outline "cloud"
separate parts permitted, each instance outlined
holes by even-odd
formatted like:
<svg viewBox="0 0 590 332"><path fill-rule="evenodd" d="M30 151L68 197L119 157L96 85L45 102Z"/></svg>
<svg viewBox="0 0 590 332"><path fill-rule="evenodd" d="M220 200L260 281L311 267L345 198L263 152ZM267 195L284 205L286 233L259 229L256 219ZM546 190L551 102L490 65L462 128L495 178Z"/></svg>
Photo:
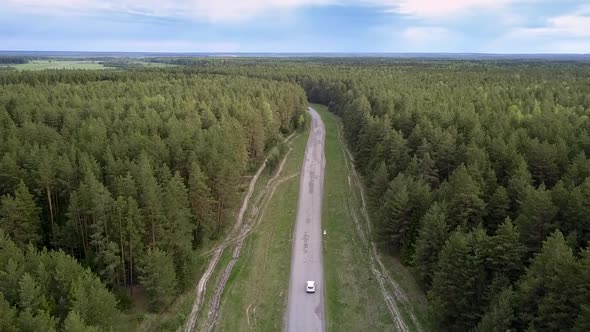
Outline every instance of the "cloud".
<svg viewBox="0 0 590 332"><path fill-rule="evenodd" d="M445 28L441 27L409 27L401 32L401 36L406 42L423 44L444 40L449 38L451 34L449 30Z"/></svg>
<svg viewBox="0 0 590 332"><path fill-rule="evenodd" d="M505 52L508 50L513 53L536 52L541 53L590 53L590 5L583 5L564 14L550 17L543 20L541 26L535 27L520 26L512 29L497 39L491 42L484 47L484 51L491 52Z"/></svg>
<svg viewBox="0 0 590 332"><path fill-rule="evenodd" d="M552 45L551 49L555 53L563 53L586 54L590 54L590 41L578 40L580 41L569 41L557 42Z"/></svg>
<svg viewBox="0 0 590 332"><path fill-rule="evenodd" d="M451 52L456 45L461 41L462 37L459 33L441 26L413 26L400 28L394 25L381 25L372 28L372 33L379 40L383 40L378 51L391 52Z"/></svg>
<svg viewBox="0 0 590 332"><path fill-rule="evenodd" d="M5 0L12 10L23 12L49 13L53 15L77 15L81 14L90 15L102 12L107 12L160 17L172 17L205 20L211 22L220 22L243 21L248 20L261 14L277 11L293 9L306 6L317 6L331 4L340 0L168 0L120 0L116 1L110 0Z"/></svg>
<svg viewBox="0 0 590 332"><path fill-rule="evenodd" d="M20 38L0 38L0 44L8 50L23 50L22 44L31 45L35 45L35 50L42 51L52 51L56 50L67 51L80 51L101 52L105 51L130 52L214 52L232 53L241 51L240 44L232 42L197 42L185 40L90 40L86 41L80 40L76 41L55 39L47 40L30 39L24 40Z"/></svg>
<svg viewBox="0 0 590 332"><path fill-rule="evenodd" d="M332 5L365 6L381 8L387 12L426 18L446 18L451 19L455 16L465 14L475 10L501 9L515 3L532 2L540 0L116 0L3 0L12 10L66 15L91 14L96 11L104 11L139 15L165 17L177 17L204 20L212 22L235 21L245 21L265 13L271 13L275 11L290 10L303 7Z"/></svg>
<svg viewBox="0 0 590 332"><path fill-rule="evenodd" d="M458 15L463 14L471 10L484 9L498 9L517 1L513 0L430 0L398 0L393 6L393 10L403 14L429 18L437 17L452 18L451 15Z"/></svg>

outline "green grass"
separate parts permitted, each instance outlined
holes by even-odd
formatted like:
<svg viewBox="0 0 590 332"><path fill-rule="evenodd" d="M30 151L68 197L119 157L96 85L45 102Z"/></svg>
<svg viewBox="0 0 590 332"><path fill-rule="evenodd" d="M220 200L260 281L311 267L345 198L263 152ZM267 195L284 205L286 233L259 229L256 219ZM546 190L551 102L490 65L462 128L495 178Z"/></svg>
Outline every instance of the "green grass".
<svg viewBox="0 0 590 332"><path fill-rule="evenodd" d="M254 233L245 241L240 258L234 268L223 295L218 323L216 327L216 331L280 331L282 328L288 293L288 287L291 262L291 244L292 234L296 212L299 187L299 175L278 186L264 213ZM288 176L292 174L299 174L303 160L305 148L308 136L308 131L293 140L293 150L288 157L282 176Z"/></svg>
<svg viewBox="0 0 590 332"><path fill-rule="evenodd" d="M323 239L323 252L326 304L327 331L389 331L394 330L394 326L376 280L374 278L369 265L366 248L356 231L356 227L347 207L351 199L351 195L348 185L348 174L343 153L341 149L341 142L338 136L338 122L327 110L326 106L318 105L312 105L322 117L326 127L326 142L325 147L326 161L322 223L327 234Z"/></svg>
<svg viewBox="0 0 590 332"><path fill-rule="evenodd" d="M381 259L383 263L388 270L393 279L398 283L408 297L411 308L408 308L404 306L401 308L403 313L407 316L407 311L412 310L416 318L419 322L423 330L429 331L435 329L429 308L427 298L408 268L402 265L399 259L393 256L381 254ZM405 320L410 324L410 320Z"/></svg>
<svg viewBox="0 0 590 332"><path fill-rule="evenodd" d="M13 65L18 70L34 70L57 69L105 69L105 67L97 61L83 60L70 60L72 61L64 60L34 60L28 63L24 64Z"/></svg>
<svg viewBox="0 0 590 332"><path fill-rule="evenodd" d="M326 161L324 196L323 224L328 233L324 240L324 265L326 284L326 309L328 330L338 331L345 330L354 330L387 331L395 329L377 282L370 269L367 247L361 240L349 211L353 208L360 219L361 212L360 192L355 185L352 193L348 184L348 171L346 167L346 160L342 152L343 142L338 136L339 119L327 111L327 107L320 105L312 105L320 114L326 126ZM410 270L405 267L394 257L382 255L382 261L397 284L401 287L408 298L408 304L399 303L398 307L405 322L410 330L417 330L410 318L409 311L413 312L423 329L428 330L428 310L426 298L415 281ZM385 286L391 291L391 286Z"/></svg>

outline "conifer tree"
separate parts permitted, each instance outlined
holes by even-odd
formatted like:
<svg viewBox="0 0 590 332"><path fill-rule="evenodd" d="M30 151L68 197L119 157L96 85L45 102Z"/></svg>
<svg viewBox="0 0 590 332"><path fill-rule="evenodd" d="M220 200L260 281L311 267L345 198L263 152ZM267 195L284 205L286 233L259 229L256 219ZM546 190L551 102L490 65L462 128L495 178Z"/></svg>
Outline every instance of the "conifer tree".
<svg viewBox="0 0 590 332"><path fill-rule="evenodd" d="M39 216L40 210L37 206L35 201L24 182L21 180L13 196L9 195L3 196L0 201L0 227L18 244L22 247L29 243L37 244L41 240L40 227L40 221Z"/></svg>
<svg viewBox="0 0 590 332"><path fill-rule="evenodd" d="M550 191L546 189L543 184L537 189L529 188L522 203L519 215L515 222L518 226L521 233L522 242L526 245L530 256L533 253L538 252L541 248L543 240L556 228L555 218L557 214L557 208L553 205Z"/></svg>
<svg viewBox="0 0 590 332"><path fill-rule="evenodd" d="M453 228L460 226L468 226L473 227L481 223L485 214L485 202L481 199L482 193L479 185L473 179L464 165L460 165L449 178L449 197L446 197L448 206L449 226Z"/></svg>
<svg viewBox="0 0 590 332"><path fill-rule="evenodd" d="M426 288L430 287L433 274L437 264L439 255L448 237L448 227L446 221L447 217L446 212L446 206L442 205L438 203L434 203L422 218L420 224L420 228L416 242L415 251L413 262L417 273L421 282Z"/></svg>
<svg viewBox="0 0 590 332"><path fill-rule="evenodd" d="M496 277L502 276L507 278L513 282L517 280L524 268L523 259L526 249L520 241L520 234L516 226L515 227L508 216L504 223L499 226L495 235L490 239L491 251L488 260L488 267Z"/></svg>
<svg viewBox="0 0 590 332"><path fill-rule="evenodd" d="M500 224L505 220L508 215L510 208L510 200L508 196L507 190L502 186L498 186L489 201L487 205L487 214L485 219L485 223L486 229L491 232L495 232Z"/></svg>
<svg viewBox="0 0 590 332"><path fill-rule="evenodd" d="M451 235L440 254L437 269L434 275L432 286L429 296L440 316L440 323L454 330L464 330L476 324L481 318L488 303L486 288L488 278L485 265L487 257L487 248L489 240L483 229L477 228L467 234L460 230Z"/></svg>
<svg viewBox="0 0 590 332"><path fill-rule="evenodd" d="M148 249L145 255L142 259L140 280L146 291L151 308L155 310L164 308L170 304L176 294L177 288L177 282L176 275L172 258L160 249Z"/></svg>
<svg viewBox="0 0 590 332"><path fill-rule="evenodd" d="M188 183L188 192L191 210L195 220L195 224L193 228L194 233L193 238L194 244L200 243L203 237L203 233L210 232L212 225L212 211L214 204L213 200L211 196L211 191L207 184L207 178L204 172L202 172L199 166L195 161L191 165Z"/></svg>

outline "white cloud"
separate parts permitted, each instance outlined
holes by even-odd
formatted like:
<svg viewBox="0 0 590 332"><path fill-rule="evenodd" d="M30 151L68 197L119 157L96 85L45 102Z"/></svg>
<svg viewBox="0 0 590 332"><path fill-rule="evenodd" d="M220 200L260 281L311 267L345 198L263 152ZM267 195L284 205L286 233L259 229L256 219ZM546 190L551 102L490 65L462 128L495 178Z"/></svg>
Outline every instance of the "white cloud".
<svg viewBox="0 0 590 332"><path fill-rule="evenodd" d="M231 53L240 51L240 45L232 42L198 42L182 40L103 40L96 42L96 41L82 47L78 46L81 51L105 51L142 52L222 52Z"/></svg>
<svg viewBox="0 0 590 332"><path fill-rule="evenodd" d="M197 42L185 40L81 40L72 42L72 40L48 39L39 40L35 39L9 38L0 38L0 44L4 49L11 50L23 50L22 45L35 45L35 50L44 51L80 51L101 52L105 51L130 52L215 52L232 53L241 51L241 44L230 42Z"/></svg>
<svg viewBox="0 0 590 332"><path fill-rule="evenodd" d="M445 18L452 19L456 16L468 13L475 10L491 10L502 9L514 3L532 2L540 0L116 0L0 0L15 10L68 15L72 14L89 13L102 10L152 16L171 17L184 17L196 19L204 19L212 22L221 21L241 21L250 19L260 14L309 6L342 5L359 5L379 7L389 12L425 18Z"/></svg>
<svg viewBox="0 0 590 332"><path fill-rule="evenodd" d="M401 32L401 36L406 42L415 43L422 43L420 44L435 42L448 39L451 35L449 30L445 28L441 27L410 27L405 29Z"/></svg>
<svg viewBox="0 0 590 332"><path fill-rule="evenodd" d="M455 47L462 42L462 36L459 32L440 26L413 26L402 28L392 25L383 25L372 27L372 32L379 39L384 41L379 46L379 51L390 52L452 52Z"/></svg>
<svg viewBox="0 0 590 332"><path fill-rule="evenodd" d="M168 0L120 0L116 1L108 0L5 0L12 10L20 11L68 15L85 14L90 14L94 11L105 11L161 17L180 17L207 20L211 22L226 21L241 21L250 19L258 15L275 11L287 10L305 6L316 6L334 3L340 0Z"/></svg>
<svg viewBox="0 0 590 332"><path fill-rule="evenodd" d="M566 14L547 18L542 26L533 28L529 27L518 27L511 30L507 33L499 38L491 42L485 47L484 51L491 52L503 52L507 49L517 52L561 53L590 53L590 5L584 5Z"/></svg>
<svg viewBox="0 0 590 332"><path fill-rule="evenodd" d="M398 50L406 52L449 52L453 50L458 41L460 36L446 28L438 26L415 26L406 28L399 33L399 40L401 44L397 46Z"/></svg>
<svg viewBox="0 0 590 332"><path fill-rule="evenodd" d="M540 37L544 36L553 37L565 37L569 38L574 37L590 37L590 17L579 13L581 12L577 11L570 14L553 17L547 19L544 26L532 28L525 27L517 28L510 32L511 36L524 38L531 37Z"/></svg>
<svg viewBox="0 0 590 332"><path fill-rule="evenodd" d="M578 40L580 41L566 41L554 43L551 48L552 52L559 53L590 54L590 41Z"/></svg>
<svg viewBox="0 0 590 332"><path fill-rule="evenodd" d="M392 11L403 14L427 18L439 18L439 17L452 19L451 15L461 15L473 10L494 9L501 9L513 3L520 2L524 0L378 0L385 5L389 5Z"/></svg>

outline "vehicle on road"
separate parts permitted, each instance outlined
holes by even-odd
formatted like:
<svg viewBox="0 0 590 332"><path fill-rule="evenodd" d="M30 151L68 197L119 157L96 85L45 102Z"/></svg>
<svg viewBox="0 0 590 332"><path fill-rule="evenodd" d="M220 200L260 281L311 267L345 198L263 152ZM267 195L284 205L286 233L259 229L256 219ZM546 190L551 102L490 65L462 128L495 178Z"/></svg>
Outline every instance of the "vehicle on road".
<svg viewBox="0 0 590 332"><path fill-rule="evenodd" d="M306 284L306 292L309 293L315 293L315 281L307 281Z"/></svg>

